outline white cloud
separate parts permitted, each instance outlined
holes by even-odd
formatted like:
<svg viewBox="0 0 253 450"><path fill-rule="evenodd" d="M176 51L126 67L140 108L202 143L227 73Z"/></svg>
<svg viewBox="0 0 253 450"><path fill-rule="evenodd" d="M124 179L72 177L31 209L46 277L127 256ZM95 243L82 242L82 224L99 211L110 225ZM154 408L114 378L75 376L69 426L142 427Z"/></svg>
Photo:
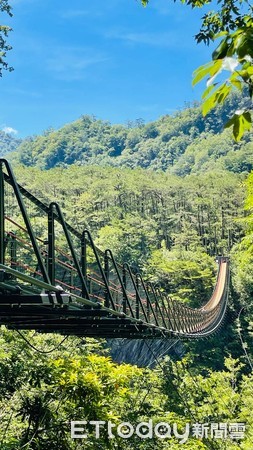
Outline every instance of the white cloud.
<svg viewBox="0 0 253 450"><path fill-rule="evenodd" d="M18 131L15 129L11 127L6 126L2 128L2 131L7 134L14 134L14 135L18 134Z"/></svg>
<svg viewBox="0 0 253 450"><path fill-rule="evenodd" d="M37 99L42 97L42 93L34 90L34 91L28 89L24 89L12 87L10 88L6 88L5 91L6 92L11 95L14 96L22 96L29 97Z"/></svg>
<svg viewBox="0 0 253 450"><path fill-rule="evenodd" d="M38 0L12 0L11 3L12 6L27 4L31 3L34 4L34 3L40 1Z"/></svg>
<svg viewBox="0 0 253 450"><path fill-rule="evenodd" d="M108 59L105 55L97 53L88 49L83 48L67 47L63 47L59 46L54 48L50 56L47 60L47 65L46 63L47 70L54 74L57 79L68 81L80 80L83 79L86 74L88 68L91 66L97 65L108 61Z"/></svg>
<svg viewBox="0 0 253 450"><path fill-rule="evenodd" d="M83 17L89 15L89 11L87 10L81 9L83 10L77 10L71 9L73 10L67 10L60 13L60 16L63 18L69 19L70 18Z"/></svg>
<svg viewBox="0 0 253 450"><path fill-rule="evenodd" d="M182 48L182 43L180 39L176 36L174 32L132 32L121 30L115 30L111 32L105 34L106 38L119 39L131 44L141 44L153 46L173 48L178 48L179 44ZM189 46L184 41L183 45L184 47Z"/></svg>
<svg viewBox="0 0 253 450"><path fill-rule="evenodd" d="M158 14L165 15L175 15L175 6L166 0L156 0L151 6L151 2L149 6L150 7L158 12Z"/></svg>
<svg viewBox="0 0 253 450"><path fill-rule="evenodd" d="M70 10L66 10L59 13L60 17L63 19L73 19L86 17L88 16L97 17L101 16L101 12L99 11L94 10L94 11L86 9L72 9Z"/></svg>
<svg viewBox="0 0 253 450"><path fill-rule="evenodd" d="M144 105L139 105L138 108L140 111L149 113L150 112L156 111L158 109L159 105L157 104L148 104Z"/></svg>

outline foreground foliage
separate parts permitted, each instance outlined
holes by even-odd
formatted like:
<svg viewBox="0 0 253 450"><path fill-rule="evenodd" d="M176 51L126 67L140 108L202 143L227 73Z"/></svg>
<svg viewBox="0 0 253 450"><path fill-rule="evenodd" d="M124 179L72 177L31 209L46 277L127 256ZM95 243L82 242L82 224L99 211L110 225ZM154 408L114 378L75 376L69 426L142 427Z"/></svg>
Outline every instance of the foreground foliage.
<svg viewBox="0 0 253 450"><path fill-rule="evenodd" d="M6 39L11 29L9 26L1 24L0 27L0 78L2 75L3 70L12 71L13 69L14 68L10 67L6 61L6 55L7 51L11 50L11 46L7 43ZM9 4L8 0L0 0L0 13L3 13L2 12L6 13L10 16L12 16L12 9L10 5Z"/></svg>
<svg viewBox="0 0 253 450"><path fill-rule="evenodd" d="M224 369L219 372L198 373L188 358L178 362L167 360L154 371L147 369L140 369L135 366L114 364L106 354L102 343L91 340L83 340L71 337L60 346L61 337L54 335L37 335L31 332L26 333L26 337L40 352L31 349L19 335L2 327L0 337L1 346L0 361L0 402L1 408L0 441L2 450L37 450L56 449L67 450L84 448L91 449L114 449L118 448L133 449L172 449L177 450L181 449L180 439L174 436L164 439L155 435L148 439L141 439L135 434L127 440L115 434L115 438L108 438L107 428L101 428L100 438L96 439L93 425L86 425L87 439L71 439L70 430L70 420L93 420L110 421L116 425L129 421L135 428L139 422L152 420L153 426L159 422L177 423L179 433L183 434L186 424L247 422L247 433L243 441L215 439L210 437L193 437L191 432L187 438L183 448L195 450L208 449L249 450L252 437L252 408L251 401L253 388L252 377L240 374L241 365L237 361L230 358L226 359Z"/></svg>
<svg viewBox="0 0 253 450"><path fill-rule="evenodd" d="M193 8L200 8L206 5L214 6L215 10L211 9L206 12L203 17L199 32L195 36L197 43L203 42L208 45L212 41L218 40L218 45L212 54L212 60L194 71L193 85L203 80L203 78L208 77L205 89L202 96L203 100L203 113L204 117L212 108L224 103L233 90L237 90L250 100L244 108L235 108L231 117L224 126L227 127L232 127L235 140L239 141L245 132L251 129L252 121L253 77L253 25L252 6L248 0L222 0L217 3L211 0L181 0L181 2L191 6ZM150 0L142 0L142 4L146 6ZM222 74L220 81L216 76ZM224 72L229 72L229 76L225 76Z"/></svg>

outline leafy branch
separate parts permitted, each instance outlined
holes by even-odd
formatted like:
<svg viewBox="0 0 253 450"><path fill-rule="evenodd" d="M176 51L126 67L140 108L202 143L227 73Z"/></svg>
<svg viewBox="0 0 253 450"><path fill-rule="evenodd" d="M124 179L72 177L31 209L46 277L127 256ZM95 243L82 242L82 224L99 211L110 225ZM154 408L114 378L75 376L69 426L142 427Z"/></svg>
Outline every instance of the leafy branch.
<svg viewBox="0 0 253 450"><path fill-rule="evenodd" d="M13 48L7 43L6 38L7 38L9 33L9 32L13 30L8 26L4 25L0 25L0 78L2 75L3 70L12 71L13 67L9 66L5 59L7 51L11 50ZM12 9L8 2L8 0L0 0L0 12L2 12L7 13L11 18L12 16Z"/></svg>
<svg viewBox="0 0 253 450"><path fill-rule="evenodd" d="M243 96L248 96L250 100L250 106L235 111L234 114L225 125L225 128L232 127L235 140L239 141L245 132L251 130L252 122L253 76L253 9L248 0L218 0L215 6L216 10L207 12L203 17L199 33L195 37L197 43L203 42L208 45L211 41L220 40L219 44L212 54L212 60L206 64L196 69L193 75L193 86L207 77L206 89L205 89L202 96L203 102L203 116L207 115L210 110L225 102L232 90L239 90ZM194 8L199 8L212 3L212 0L180 0L181 2ZM146 6L150 0L142 0L142 5ZM229 75L224 80L224 71L228 71ZM217 77L222 74L221 80L217 83Z"/></svg>
<svg viewBox="0 0 253 450"><path fill-rule="evenodd" d="M224 102L233 89L239 90L241 92L246 92L252 103L253 93L253 18L247 14L243 19L243 24L235 32L231 33L227 31L220 32L214 39L223 37L212 55L212 61L202 66L195 70L193 76L193 86L208 76L206 87L202 95L203 103L203 115L205 116L211 109ZM251 108L246 107L240 110L236 110L234 114L225 125L225 128L233 127L233 133L235 140L239 141L245 132L251 130L252 120L252 115ZM224 71L229 71L229 76L217 82L217 78L220 74L224 74Z"/></svg>

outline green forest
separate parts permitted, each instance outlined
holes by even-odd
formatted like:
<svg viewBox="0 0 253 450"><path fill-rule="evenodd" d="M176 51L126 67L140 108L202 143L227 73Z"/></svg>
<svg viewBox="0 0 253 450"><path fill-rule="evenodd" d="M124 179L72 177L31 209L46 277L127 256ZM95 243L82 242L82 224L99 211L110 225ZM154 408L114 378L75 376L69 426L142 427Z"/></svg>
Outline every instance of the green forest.
<svg viewBox="0 0 253 450"><path fill-rule="evenodd" d="M94 165L133 168L141 167L145 169L160 170L173 174L181 176L212 170L225 170L236 173L247 172L251 171L253 162L252 155L252 132L245 133L244 138L239 142L235 142L232 136L231 130L223 130L224 123L235 108L245 108L245 101L241 96L234 94L225 106L221 106L204 117L200 105L189 106L173 115L164 116L154 122L146 124L141 118L123 125L114 125L90 116L83 116L76 121L66 125L58 130L47 129L42 136L35 136L27 138L19 146L15 140L16 151L12 158L15 162L42 169L50 169L56 167L66 167L73 164L80 165Z"/></svg>
<svg viewBox="0 0 253 450"><path fill-rule="evenodd" d="M57 201L61 206L67 221L80 230L85 227L90 230L97 246L103 250L109 247L119 262L127 261L134 269L142 272L145 279L156 282L172 299L182 301L192 307L199 307L207 301L214 287L217 268L216 255L230 256L231 274L229 307L224 324L218 333L207 339L182 341L183 353L180 357L172 351L163 358L157 358L155 368L115 363L105 340L68 337L62 344L62 337L55 334L45 335L30 331L23 333L33 348L15 331L2 327L0 338L0 383L1 397L0 449L5 450L140 449L251 450L253 439L253 381L252 377L253 301L253 140L252 132L247 132L239 143L234 141L229 130L223 130L224 119L241 99L233 96L229 103L203 118L199 104L189 106L172 116L165 116L154 122L145 124L142 118L124 125L114 125L86 115L58 130L48 129L40 136L29 137L21 142L6 137L2 155L12 162L18 182L44 202ZM136 434L127 439L120 436L109 438L105 429L101 428L100 438L96 439L94 427L87 425L87 439L71 439L70 424L72 420L126 422L136 425L141 422L178 424L178 432L164 438L155 436L141 440ZM227 434L191 433L184 443L182 436L188 425L204 424L210 432L212 424L226 425ZM232 433L234 423L245 424L246 430L243 439ZM150 365L156 355L150 354Z"/></svg>

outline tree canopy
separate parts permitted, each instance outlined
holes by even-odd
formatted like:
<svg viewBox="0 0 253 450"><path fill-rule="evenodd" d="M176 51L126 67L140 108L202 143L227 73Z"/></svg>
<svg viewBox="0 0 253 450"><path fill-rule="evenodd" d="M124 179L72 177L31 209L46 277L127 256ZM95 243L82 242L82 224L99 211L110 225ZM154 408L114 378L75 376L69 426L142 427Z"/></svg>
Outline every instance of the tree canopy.
<svg viewBox="0 0 253 450"><path fill-rule="evenodd" d="M195 37L198 43L203 42L208 45L212 41L217 41L218 45L212 54L212 60L196 69L194 73L193 86L207 77L206 88L203 93L203 114L204 116L213 108L220 104L223 104L229 95L234 90L238 90L243 93L246 99L244 107L240 109L236 109L225 125L225 127L232 127L234 137L237 141L240 140L245 131L250 130L252 123L253 76L253 18L252 14L253 8L248 0L226 0L218 1L218 6L213 0L180 0L193 8L200 7L207 5L214 6L215 10L211 10L204 14L200 28ZM142 4L146 6L150 0L142 0Z"/></svg>
<svg viewBox="0 0 253 450"><path fill-rule="evenodd" d="M6 52L10 50L11 50L11 46L7 43L6 39L11 29L9 26L5 25L0 25L0 76L2 76L3 69L4 70L12 71L14 69L13 68L9 66L5 59L6 57ZM2 13L6 13L10 16L12 16L12 9L8 2L8 0L0 0L0 12Z"/></svg>
<svg viewBox="0 0 253 450"><path fill-rule="evenodd" d="M226 104L212 110L203 118L200 105L196 105L178 112L173 115L166 115L156 121L145 124L138 121L122 125L114 125L90 116L83 116L74 122L67 124L58 130L48 130L43 135L23 140L20 146L13 136L9 144L9 151L17 150L12 159L27 166L39 166L46 169L73 164L83 165L90 164L98 164L102 166L111 166L135 168L139 167L165 171L169 170L171 174L183 176L193 173L204 172L211 170L228 170L232 172L251 172L253 165L252 149L253 143L253 136L252 131L246 133L239 143L234 141L229 130L222 130L224 121L236 107L243 108L243 98L239 95L231 95ZM2 142L1 152L6 147L6 142Z"/></svg>

